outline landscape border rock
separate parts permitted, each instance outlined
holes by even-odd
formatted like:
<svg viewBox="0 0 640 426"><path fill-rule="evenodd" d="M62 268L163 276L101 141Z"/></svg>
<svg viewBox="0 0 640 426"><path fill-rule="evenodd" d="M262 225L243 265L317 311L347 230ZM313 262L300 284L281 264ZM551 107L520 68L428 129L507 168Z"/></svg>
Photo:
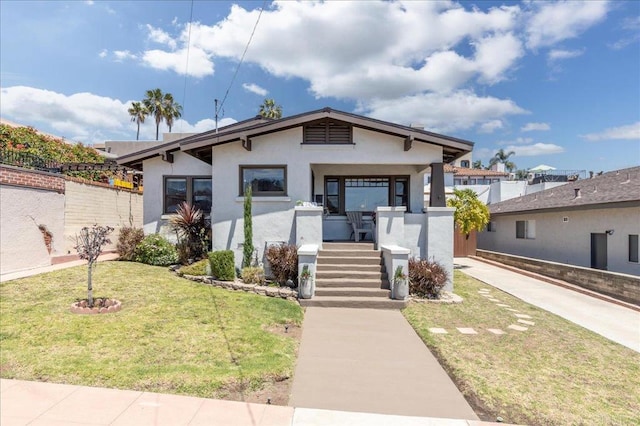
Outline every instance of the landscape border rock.
<svg viewBox="0 0 640 426"><path fill-rule="evenodd" d="M122 303L118 300L114 299L107 299L105 305L107 306L95 306L92 308L81 305L86 304L86 300L81 300L73 303L70 307L70 312L77 314L97 314L114 313L120 311L122 307Z"/></svg>
<svg viewBox="0 0 640 426"><path fill-rule="evenodd" d="M235 291L251 292L261 296L276 297L293 301L297 301L298 297L298 292L288 287L276 287L264 286L253 284L246 284L240 280L236 279L235 281L219 281L210 276L197 276L184 274L180 277L196 282L199 282L217 287ZM175 273L176 269L171 271Z"/></svg>
<svg viewBox="0 0 640 426"><path fill-rule="evenodd" d="M422 303L451 304L458 304L463 303L463 298L455 294L450 292L442 291L439 299L434 299L420 298L412 296L408 299L413 302Z"/></svg>

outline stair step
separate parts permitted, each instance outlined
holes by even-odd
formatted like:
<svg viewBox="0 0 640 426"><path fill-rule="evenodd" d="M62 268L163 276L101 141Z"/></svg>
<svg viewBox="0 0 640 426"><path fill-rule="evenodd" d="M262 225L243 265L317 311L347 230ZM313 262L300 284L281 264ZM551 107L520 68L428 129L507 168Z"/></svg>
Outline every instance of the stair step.
<svg viewBox="0 0 640 426"><path fill-rule="evenodd" d="M382 265L378 263L376 264L338 264L318 263L316 267L316 271L345 271L349 272L354 271L380 272L384 272L384 269Z"/></svg>
<svg viewBox="0 0 640 426"><path fill-rule="evenodd" d="M379 256L377 257L361 257L357 258L353 257L345 257L337 255L338 256L318 256L317 261L318 265L325 265L329 264L334 265L356 264L363 265L382 265L382 260Z"/></svg>
<svg viewBox="0 0 640 426"><path fill-rule="evenodd" d="M377 288L353 287L317 287L315 293L314 297L332 296L351 297L379 297L385 299L389 299L390 295L390 290L388 290Z"/></svg>
<svg viewBox="0 0 640 426"><path fill-rule="evenodd" d="M370 250L328 250L324 249L319 251L318 258L325 257L339 257L362 258L380 258L382 254L378 251Z"/></svg>
<svg viewBox="0 0 640 426"><path fill-rule="evenodd" d="M378 280L387 279L387 273L378 271L347 271L323 270L316 272L316 279L330 279L334 278L339 279L373 279Z"/></svg>
<svg viewBox="0 0 640 426"><path fill-rule="evenodd" d="M360 287L380 289L381 288L389 288L389 280L373 279L356 279L352 278L348 279L340 278L316 278L316 287Z"/></svg>
<svg viewBox="0 0 640 426"><path fill-rule="evenodd" d="M395 300L376 297L351 297L329 296L316 296L311 299L300 299L299 301L301 306L308 307L334 307L375 309L401 309L407 306L407 301Z"/></svg>
<svg viewBox="0 0 640 426"><path fill-rule="evenodd" d="M357 243L353 242L343 242L337 243L323 242L322 246L324 250L368 250L366 251L374 250L374 243L360 242Z"/></svg>

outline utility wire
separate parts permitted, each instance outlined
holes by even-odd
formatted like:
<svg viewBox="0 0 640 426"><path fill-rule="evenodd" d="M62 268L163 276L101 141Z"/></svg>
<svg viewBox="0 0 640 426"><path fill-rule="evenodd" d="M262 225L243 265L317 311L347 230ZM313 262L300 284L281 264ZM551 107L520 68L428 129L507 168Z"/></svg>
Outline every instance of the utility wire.
<svg viewBox="0 0 640 426"><path fill-rule="evenodd" d="M218 115L218 111L221 110L228 96L230 90L235 80L238 73L239 69L242 64L248 49L252 41L254 35L262 14L267 4L267 0L264 0L255 24L246 46L239 62L236 68L230 83L221 102L219 107L216 111L216 116Z"/></svg>
<svg viewBox="0 0 640 426"><path fill-rule="evenodd" d="M183 101L182 106L184 112L186 100L186 92L188 77L188 73L190 50L190 44L193 16L194 2L195 1L191 0L190 9L189 27L188 34L187 51L185 69L185 77L183 91ZM182 131L182 122L180 125L180 134Z"/></svg>

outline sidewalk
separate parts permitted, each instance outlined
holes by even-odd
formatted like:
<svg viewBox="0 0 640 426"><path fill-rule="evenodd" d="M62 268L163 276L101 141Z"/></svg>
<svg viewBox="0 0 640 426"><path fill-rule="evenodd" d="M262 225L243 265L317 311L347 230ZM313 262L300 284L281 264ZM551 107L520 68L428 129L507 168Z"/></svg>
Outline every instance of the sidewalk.
<svg viewBox="0 0 640 426"><path fill-rule="evenodd" d="M0 379L0 425L5 426L32 425L36 426L89 425L138 426L154 425L223 426L354 426L358 425L375 426L478 426L495 424L487 422L432 418L382 415L378 414L332 411L247 403L143 392L14 380Z"/></svg>
<svg viewBox="0 0 640 426"><path fill-rule="evenodd" d="M474 420L478 418L455 385L410 325L398 310L387 310L309 307L305 314L302 337L289 406L387 414Z"/></svg>
<svg viewBox="0 0 640 426"><path fill-rule="evenodd" d="M84 260L76 260L57 264L13 272L0 275L0 282L4 282L27 277L44 273L77 266L86 265L88 261ZM120 256L116 253L102 254L98 259L98 261L109 261L117 259Z"/></svg>
<svg viewBox="0 0 640 426"><path fill-rule="evenodd" d="M455 258L454 263L462 272L510 294L526 302L553 313L601 335L611 340L634 350L640 353L640 312L603 300L539 280L471 258Z"/></svg>

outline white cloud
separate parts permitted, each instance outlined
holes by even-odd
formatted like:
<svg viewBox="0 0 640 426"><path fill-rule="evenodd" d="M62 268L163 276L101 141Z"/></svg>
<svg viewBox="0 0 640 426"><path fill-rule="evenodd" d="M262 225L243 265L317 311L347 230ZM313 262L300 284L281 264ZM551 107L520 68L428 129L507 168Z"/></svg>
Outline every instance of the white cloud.
<svg viewBox="0 0 640 426"><path fill-rule="evenodd" d="M108 51L107 49L103 49L103 51L102 49L98 55L100 58L104 58L108 55Z"/></svg>
<svg viewBox="0 0 640 426"><path fill-rule="evenodd" d="M515 35L510 33L486 37L475 44L476 51L475 56L475 67L481 76L481 80L490 84L496 83L504 79L504 73L512 67L517 60L523 56L524 52L521 42Z"/></svg>
<svg viewBox="0 0 640 426"><path fill-rule="evenodd" d="M521 129L522 132L537 131L546 131L550 130L550 126L548 123L544 123L530 122L531 123L526 123Z"/></svg>
<svg viewBox="0 0 640 426"><path fill-rule="evenodd" d="M83 2L87 5L91 5L90 6L94 4L94 0L86 0Z"/></svg>
<svg viewBox="0 0 640 426"><path fill-rule="evenodd" d="M254 93L260 96L266 96L269 92L265 89L256 84L252 83L243 83L242 87L247 91L253 93Z"/></svg>
<svg viewBox="0 0 640 426"><path fill-rule="evenodd" d="M160 50L153 50L145 51L142 57L142 62L153 68L164 70L170 70L182 75L187 75L199 78L214 74L214 65L208 54L201 49L196 48L192 48L188 51L186 47L172 52L168 52Z"/></svg>
<svg viewBox="0 0 640 426"><path fill-rule="evenodd" d="M552 49L548 54L548 61L555 61L573 58L581 56L585 51L585 49L576 50L572 50Z"/></svg>
<svg viewBox="0 0 640 426"><path fill-rule="evenodd" d="M537 143L530 145L511 145L504 148L505 152L514 151L516 156L524 157L527 156L534 156L543 155L556 154L564 152L564 148L558 145L553 144L549 143Z"/></svg>
<svg viewBox="0 0 640 426"><path fill-rule="evenodd" d="M501 141L497 142L497 144L502 146L507 145L515 145L513 144L524 145L529 144L533 142L533 138L527 138L519 137L514 140L505 141Z"/></svg>
<svg viewBox="0 0 640 426"><path fill-rule="evenodd" d="M607 45L614 50L620 50L640 40L640 16L635 17L628 17L623 20L621 26L622 31L631 35L623 37L615 42Z"/></svg>
<svg viewBox="0 0 640 426"><path fill-rule="evenodd" d="M23 125L29 125L43 131L73 140L91 144L108 140L130 140L135 138L136 124L131 122L127 111L132 101L123 101L90 93L79 93L67 95L47 90L23 86L15 86L0 89L0 106L3 116ZM173 127L173 131L187 133L207 131L215 127L214 119L203 119L192 125L183 119L178 119ZM141 139L155 140L155 126L152 118L140 126ZM220 121L219 126L230 124L236 121L231 118L226 118ZM168 131L165 124L161 124L161 132Z"/></svg>
<svg viewBox="0 0 640 426"><path fill-rule="evenodd" d="M615 140L640 140L640 121L635 123L607 129L601 132L582 135L580 136L583 138L590 141Z"/></svg>
<svg viewBox="0 0 640 426"><path fill-rule="evenodd" d="M136 55L132 54L129 50L125 50L123 51L113 51L114 59L117 62L122 62L126 60L133 59L137 59ZM105 52L107 51L102 51Z"/></svg>
<svg viewBox="0 0 640 426"><path fill-rule="evenodd" d="M527 47L534 49L552 45L567 39L574 38L605 18L610 5L605 1L565 1L555 2L531 2L532 13L526 27L527 39Z"/></svg>
<svg viewBox="0 0 640 426"><path fill-rule="evenodd" d="M479 133L493 133L495 130L503 128L503 124L501 120L491 120L480 125L479 129Z"/></svg>
<svg viewBox="0 0 640 426"><path fill-rule="evenodd" d="M419 123L424 124L426 129L438 132L448 132L470 128L478 124L497 119L510 115L528 113L523 109L510 100L505 100L492 97L480 97L470 91L458 91L451 94L444 95L433 93L421 94L388 100L374 100L358 106L358 112L367 114L373 117L401 124Z"/></svg>
<svg viewBox="0 0 640 426"><path fill-rule="evenodd" d="M148 31L148 39L153 42L160 44L167 45L170 49L175 50L177 46L177 42L166 32L161 29L152 26L147 23L146 27Z"/></svg>

